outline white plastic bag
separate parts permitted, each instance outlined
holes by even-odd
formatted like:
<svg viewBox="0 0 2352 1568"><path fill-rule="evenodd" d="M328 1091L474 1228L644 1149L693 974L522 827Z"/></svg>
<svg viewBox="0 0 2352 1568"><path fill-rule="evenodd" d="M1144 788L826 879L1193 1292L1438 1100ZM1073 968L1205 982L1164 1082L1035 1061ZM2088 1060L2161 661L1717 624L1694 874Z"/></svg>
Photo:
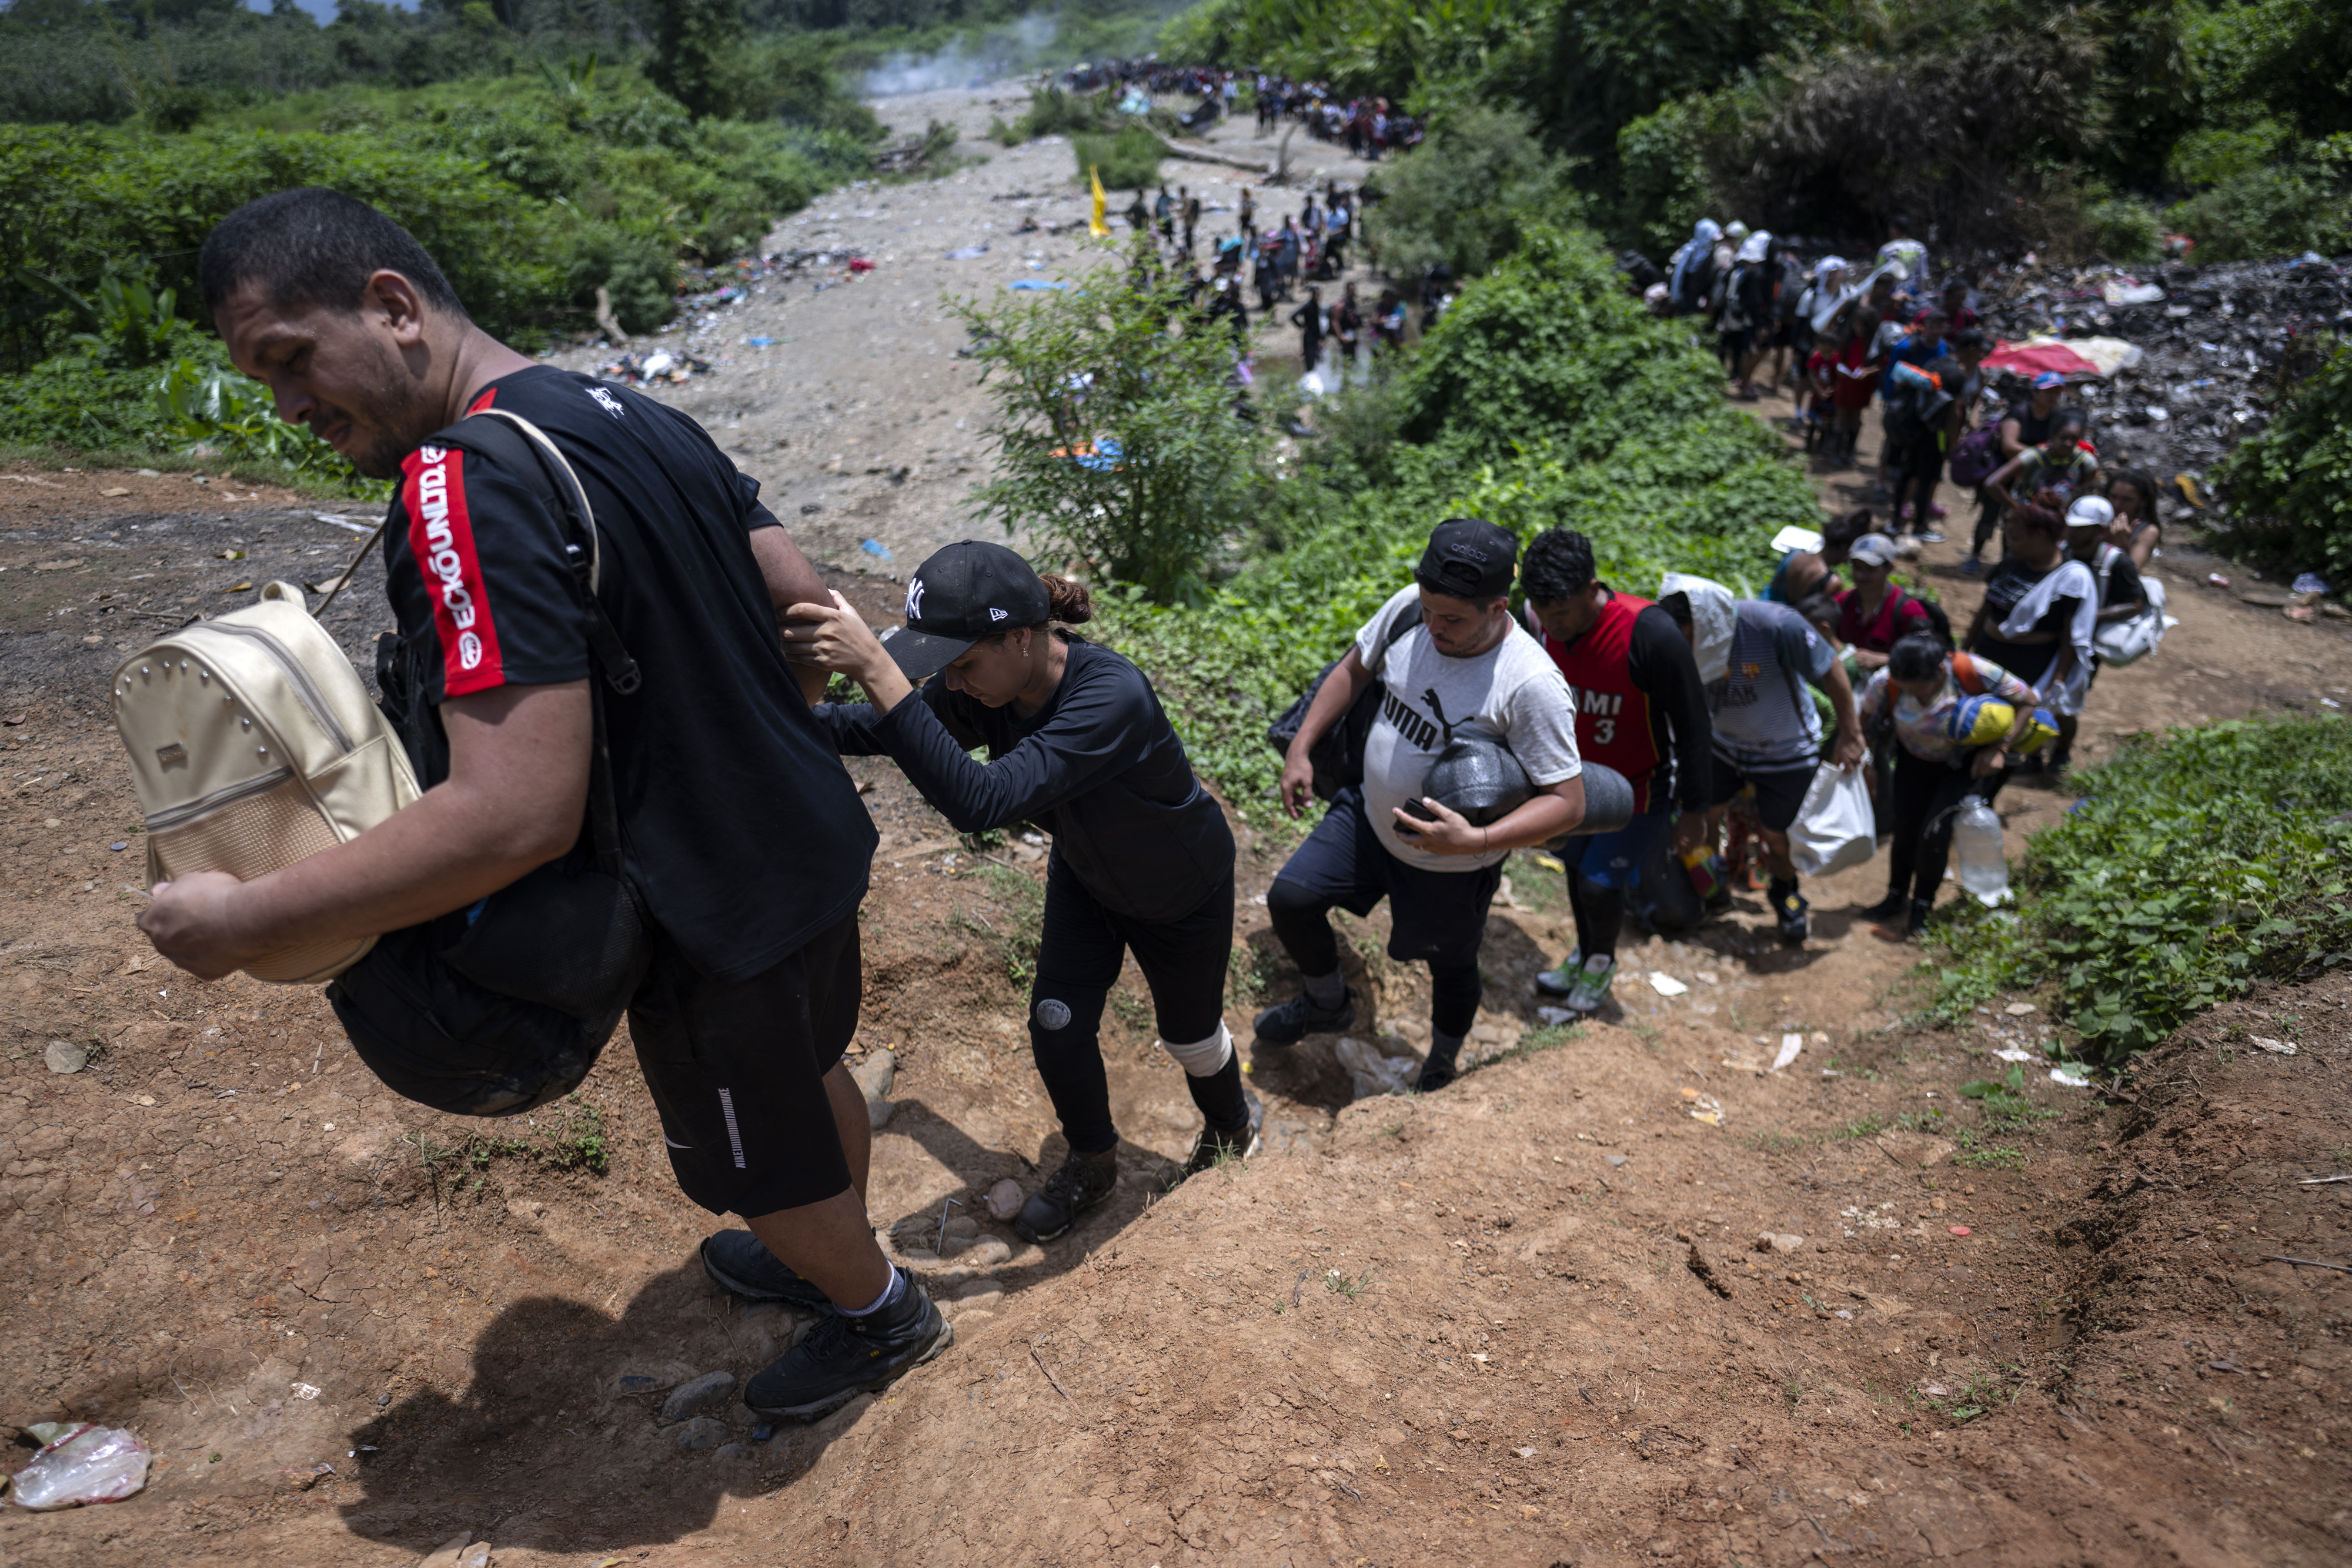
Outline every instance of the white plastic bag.
<svg viewBox="0 0 2352 1568"><path fill-rule="evenodd" d="M86 1424L58 1425L63 1428L13 1480L9 1494L16 1503L32 1510L49 1510L128 1499L144 1487L152 1455L148 1446L128 1430Z"/></svg>
<svg viewBox="0 0 2352 1568"><path fill-rule="evenodd" d="M1874 829L1873 809L1862 768L1848 770L1824 760L1819 767L1789 835L1791 857L1801 875L1819 877L1864 863L1874 854Z"/></svg>
<svg viewBox="0 0 2352 1568"><path fill-rule="evenodd" d="M2103 664L2121 666L2135 663L2156 651L2170 621L2165 613L2168 598L2162 581L2144 578L2141 582L2147 597L2147 607L2139 615L2099 626L2093 635L2094 646Z"/></svg>
<svg viewBox="0 0 2352 1568"><path fill-rule="evenodd" d="M1337 1060L1349 1071L1358 1099L1407 1092L1416 1086L1422 1063L1415 1056L1391 1057L1383 1053L1381 1044L1342 1036L1336 1048Z"/></svg>

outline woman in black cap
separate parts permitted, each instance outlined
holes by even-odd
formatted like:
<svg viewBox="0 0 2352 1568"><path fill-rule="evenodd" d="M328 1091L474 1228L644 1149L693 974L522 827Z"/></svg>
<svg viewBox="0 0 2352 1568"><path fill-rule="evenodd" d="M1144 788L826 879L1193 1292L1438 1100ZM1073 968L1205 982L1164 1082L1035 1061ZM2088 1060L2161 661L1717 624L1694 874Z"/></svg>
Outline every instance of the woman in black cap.
<svg viewBox="0 0 2352 1568"><path fill-rule="evenodd" d="M1053 1241L1115 1187L1117 1143L1097 1030L1108 991L1131 949L1152 993L1162 1045L1181 1066L1205 1123L1182 1175L1255 1152L1260 1108L1244 1088L1223 1009L1234 920L1234 842L1218 803L1202 789L1147 678L1128 660L1066 630L1093 612L1083 585L1039 573L1003 546L967 540L926 559L908 585L905 628L879 641L838 593L830 606L795 605L783 635L793 658L856 679L870 701L816 708L844 755L888 755L959 831L976 832L1033 821L1054 835L1029 1020L1034 1059L1069 1143L1066 1161L1023 1207L1013 1228L1031 1241ZM985 745L987 764L968 755Z"/></svg>

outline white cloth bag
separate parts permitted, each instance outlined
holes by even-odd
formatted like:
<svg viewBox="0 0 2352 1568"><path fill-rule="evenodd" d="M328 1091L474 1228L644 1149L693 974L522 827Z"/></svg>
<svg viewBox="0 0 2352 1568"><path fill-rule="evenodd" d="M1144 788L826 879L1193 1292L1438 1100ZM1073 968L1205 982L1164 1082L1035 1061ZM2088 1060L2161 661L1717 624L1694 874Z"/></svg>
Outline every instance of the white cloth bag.
<svg viewBox="0 0 2352 1568"><path fill-rule="evenodd" d="M1791 858L1801 874L1811 877L1828 875L1868 862L1874 853L1874 826L1873 808L1862 768L1848 770L1824 760L1819 767L1789 834Z"/></svg>

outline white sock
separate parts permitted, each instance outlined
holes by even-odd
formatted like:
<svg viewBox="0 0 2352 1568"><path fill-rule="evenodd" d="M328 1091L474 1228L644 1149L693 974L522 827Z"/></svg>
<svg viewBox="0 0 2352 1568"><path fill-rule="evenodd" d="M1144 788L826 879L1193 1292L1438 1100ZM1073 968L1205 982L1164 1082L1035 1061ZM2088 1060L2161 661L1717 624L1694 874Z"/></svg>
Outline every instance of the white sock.
<svg viewBox="0 0 2352 1568"><path fill-rule="evenodd" d="M881 1311L898 1300L905 1286L905 1278L895 1267L891 1270L889 1281L881 1294L872 1302L861 1309L850 1309L835 1303L837 1311L845 1317L862 1318Z"/></svg>

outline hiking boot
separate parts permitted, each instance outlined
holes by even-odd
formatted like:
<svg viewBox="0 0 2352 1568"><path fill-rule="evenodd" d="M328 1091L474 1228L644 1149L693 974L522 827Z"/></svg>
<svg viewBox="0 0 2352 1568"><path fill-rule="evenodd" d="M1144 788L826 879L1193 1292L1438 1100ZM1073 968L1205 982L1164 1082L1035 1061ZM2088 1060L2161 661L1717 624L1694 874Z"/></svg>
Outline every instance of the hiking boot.
<svg viewBox="0 0 2352 1568"><path fill-rule="evenodd" d="M1906 933L1906 939L1916 939L1923 934L1927 926L1932 907L1932 901L1926 899L1914 899L1911 903Z"/></svg>
<svg viewBox="0 0 2352 1568"><path fill-rule="evenodd" d="M1335 1033L1345 1030L1354 1022L1356 1010L1351 988L1346 990L1339 1007L1330 1009L1319 1009L1305 992L1257 1013L1252 1025L1258 1040L1286 1045L1295 1043L1309 1033Z"/></svg>
<svg viewBox="0 0 2352 1568"><path fill-rule="evenodd" d="M1458 1059L1459 1046L1454 1051L1442 1055L1433 1048L1424 1061L1414 1089L1417 1093L1430 1093L1445 1087L1460 1076Z"/></svg>
<svg viewBox="0 0 2352 1568"><path fill-rule="evenodd" d="M953 1343L953 1332L919 1282L902 1268L898 1270L901 1293L892 1304L858 1318L838 1313L820 1321L796 1344L746 1385L742 1402L758 1415L807 1422L835 1411L858 1394L883 1389L908 1371L936 1357Z"/></svg>
<svg viewBox="0 0 2352 1568"><path fill-rule="evenodd" d="M1618 967L1614 956L1602 954L1585 960L1577 975L1575 986L1568 995L1565 1005L1570 1011L1585 1014L1598 1013L1607 1002Z"/></svg>
<svg viewBox="0 0 2352 1568"><path fill-rule="evenodd" d="M1857 918L1864 923L1881 925L1893 925L1906 919L1909 909L1910 900L1905 892L1898 890L1890 893L1880 902L1859 912Z"/></svg>
<svg viewBox="0 0 2352 1568"><path fill-rule="evenodd" d="M1170 1184L1171 1187L1193 1176L1213 1168L1229 1159L1242 1160L1254 1156L1260 1149L1264 1111L1263 1103L1244 1084L1244 1092L1249 1113L1248 1121L1237 1129L1225 1130L1205 1125L1197 1137L1189 1158Z"/></svg>
<svg viewBox="0 0 2352 1568"><path fill-rule="evenodd" d="M1539 994L1554 998L1565 998L1573 991L1581 966L1582 958L1580 947L1573 950L1558 968L1540 972L1535 977L1534 985Z"/></svg>
<svg viewBox="0 0 2352 1568"><path fill-rule="evenodd" d="M1773 889L1769 898L1780 942L1792 946L1802 946L1809 935L1809 904L1791 884L1784 890Z"/></svg>
<svg viewBox="0 0 2352 1568"><path fill-rule="evenodd" d="M1115 1149L1101 1155L1091 1155L1072 1152L1039 1191L1029 1197L1011 1225L1018 1236L1030 1242L1044 1243L1058 1239L1068 1231L1079 1215L1100 1203L1114 1191L1118 1177Z"/></svg>
<svg viewBox="0 0 2352 1568"><path fill-rule="evenodd" d="M730 1229L711 1235L700 1246L700 1258L707 1275L723 1289L752 1301L777 1301L804 1310L830 1313L837 1310L824 1291L772 1255L751 1231Z"/></svg>

